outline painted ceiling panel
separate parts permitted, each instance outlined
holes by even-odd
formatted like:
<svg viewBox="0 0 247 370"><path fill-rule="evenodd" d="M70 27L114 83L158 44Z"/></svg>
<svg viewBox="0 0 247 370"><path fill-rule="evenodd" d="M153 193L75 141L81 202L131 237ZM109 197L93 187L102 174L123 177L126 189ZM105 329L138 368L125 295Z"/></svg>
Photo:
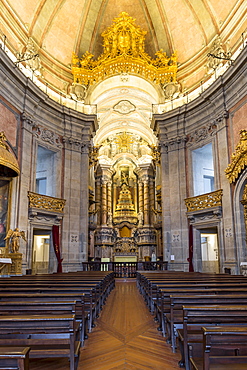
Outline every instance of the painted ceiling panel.
<svg viewBox="0 0 247 370"><path fill-rule="evenodd" d="M206 42L204 33L203 29L198 20L199 19L191 9L188 2L184 2L180 0L174 0L171 2L168 0L163 0L163 4L167 17L169 25L173 39L174 47L178 54L178 61L182 63L191 57L199 51ZM183 20L181 23L181 19Z"/></svg>
<svg viewBox="0 0 247 370"><path fill-rule="evenodd" d="M39 43L41 39L43 35L43 34L49 32L49 25L53 18L56 17L55 9L59 6L60 2L60 0L48 0L44 2L41 1L39 10L36 15L36 19L32 29L32 37L36 39Z"/></svg>
<svg viewBox="0 0 247 370"><path fill-rule="evenodd" d="M35 13L38 8L40 4L40 0L35 0L31 2L28 0L17 1L15 0L9 0L8 3L14 11L23 24L25 24L29 27L31 24L35 15Z"/></svg>
<svg viewBox="0 0 247 370"><path fill-rule="evenodd" d="M127 12L132 17L136 19L135 23L147 32L145 43L145 51L154 58L156 52L162 48L170 56L176 49L179 63L178 77L181 81L185 79L190 87L197 77L203 75L208 51L217 35L222 36L222 45L229 41L229 47L238 47L237 41L241 39L241 34L246 28L246 24L241 26L243 11L247 6L247 0L94 0L8 0L2 0L3 10L2 14L3 22L1 29L10 44L14 53L27 44L27 38L31 37L41 47L38 51L40 55L43 69L43 75L47 77L53 85L62 83L63 73L66 81L73 80L70 67L72 53L76 52L80 57L88 50L97 58L103 51L101 34L108 27L112 25L114 18L118 17L121 12ZM56 73L59 69L61 75L57 78ZM239 9L242 3L242 10Z"/></svg>
<svg viewBox="0 0 247 370"><path fill-rule="evenodd" d="M213 14L210 12L210 8L206 7L204 2L200 0L189 0L191 7L192 11L194 12L200 23L206 36L206 42L207 44L214 34L215 34L216 30Z"/></svg>
<svg viewBox="0 0 247 370"><path fill-rule="evenodd" d="M132 17L136 19L136 24L149 33L148 34L147 38L150 37L150 27L147 21L144 10L139 1L123 0L125 1L111 0L107 0L105 5L101 7L100 12L97 16L97 18L94 17L94 23L96 19L94 39L92 43L90 51L97 56L101 54L103 50L102 47L102 42L103 40L101 36L102 32L108 27L112 25L114 18L118 17L120 13L124 11L128 13Z"/></svg>
<svg viewBox="0 0 247 370"><path fill-rule="evenodd" d="M235 4L239 4L243 2L242 0L238 1L228 0L221 1L217 0L208 0L211 4L212 8L213 8L216 15L217 15L219 24L221 24L224 22L228 15L232 10L235 6Z"/></svg>
<svg viewBox="0 0 247 370"><path fill-rule="evenodd" d="M67 0L67 1L63 3L56 15L52 20L51 24L49 28L49 32L43 35L44 38L42 44L50 54L52 49L53 51L52 55L58 60L62 60L65 65L71 63L71 59L72 53L75 49L75 42L78 32L81 17L84 7L84 1ZM76 9L73 13L73 22L71 22L71 9ZM64 25L66 25L66 32L64 32ZM75 24L78 24L76 29ZM56 45L56 48L53 46Z"/></svg>

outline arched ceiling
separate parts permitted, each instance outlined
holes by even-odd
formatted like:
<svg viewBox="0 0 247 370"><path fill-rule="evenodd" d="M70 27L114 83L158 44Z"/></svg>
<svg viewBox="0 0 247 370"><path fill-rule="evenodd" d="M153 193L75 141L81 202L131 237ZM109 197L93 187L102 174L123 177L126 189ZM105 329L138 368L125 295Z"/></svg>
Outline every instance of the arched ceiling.
<svg viewBox="0 0 247 370"><path fill-rule="evenodd" d="M73 80L70 68L72 53L75 52L79 57L88 50L97 58L102 52L102 32L112 24L114 18L124 11L137 20L136 24L147 32L145 44L145 51L153 57L158 50L163 49L169 57L173 52L177 51L179 65L178 74L178 80L188 89L202 79L205 74L206 55L213 40L220 34L223 43L227 43L232 49L236 48L242 32L246 29L246 0L106 0L2 0L2 16L3 20L1 30L7 38L7 43L11 48L13 52L20 50L27 44L27 40L31 37L34 42L41 59L43 69L42 74L44 79L52 86L64 91Z"/></svg>

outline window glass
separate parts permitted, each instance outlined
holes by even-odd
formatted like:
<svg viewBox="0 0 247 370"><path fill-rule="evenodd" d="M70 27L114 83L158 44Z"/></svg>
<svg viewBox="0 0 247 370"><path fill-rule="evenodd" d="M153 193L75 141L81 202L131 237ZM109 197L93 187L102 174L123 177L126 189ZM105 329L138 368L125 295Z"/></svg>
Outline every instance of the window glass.
<svg viewBox="0 0 247 370"><path fill-rule="evenodd" d="M44 195L52 196L56 196L56 180L55 161L55 157L56 153L40 146L38 146L37 154L36 173L36 193Z"/></svg>
<svg viewBox="0 0 247 370"><path fill-rule="evenodd" d="M202 194L211 192L215 190L214 179L213 153L212 150L212 142L206 145L193 151L192 152L193 178L194 196L200 195Z"/></svg>

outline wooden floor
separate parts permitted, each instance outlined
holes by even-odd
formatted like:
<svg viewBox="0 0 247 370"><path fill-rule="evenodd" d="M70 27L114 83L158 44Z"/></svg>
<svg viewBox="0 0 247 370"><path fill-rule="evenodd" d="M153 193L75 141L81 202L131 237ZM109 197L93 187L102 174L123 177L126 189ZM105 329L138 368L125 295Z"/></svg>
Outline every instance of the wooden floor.
<svg viewBox="0 0 247 370"><path fill-rule="evenodd" d="M116 287L108 298L100 317L97 321L97 325L93 330L81 351L78 370L111 370L115 369L140 370L146 370L150 369L163 370L179 369L178 364L179 354L173 354L169 345L167 345L165 340L157 330L157 326L147 308L142 297L139 293L134 279L119 279L116 283ZM30 370L69 370L68 359L57 359L55 360L31 360Z"/></svg>

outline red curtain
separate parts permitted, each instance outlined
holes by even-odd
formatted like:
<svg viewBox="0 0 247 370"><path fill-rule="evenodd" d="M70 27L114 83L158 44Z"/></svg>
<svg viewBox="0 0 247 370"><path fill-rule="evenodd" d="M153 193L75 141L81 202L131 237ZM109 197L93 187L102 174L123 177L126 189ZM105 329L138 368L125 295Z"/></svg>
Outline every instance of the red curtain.
<svg viewBox="0 0 247 370"><path fill-rule="evenodd" d="M189 258L187 259L189 263L189 272L194 272L193 263L193 229L192 225L189 225Z"/></svg>
<svg viewBox="0 0 247 370"><path fill-rule="evenodd" d="M61 258L61 254L59 240L59 226L55 225L53 225L52 230L53 241L53 245L55 253L58 263L57 269L57 273L62 273L62 263L63 259Z"/></svg>

